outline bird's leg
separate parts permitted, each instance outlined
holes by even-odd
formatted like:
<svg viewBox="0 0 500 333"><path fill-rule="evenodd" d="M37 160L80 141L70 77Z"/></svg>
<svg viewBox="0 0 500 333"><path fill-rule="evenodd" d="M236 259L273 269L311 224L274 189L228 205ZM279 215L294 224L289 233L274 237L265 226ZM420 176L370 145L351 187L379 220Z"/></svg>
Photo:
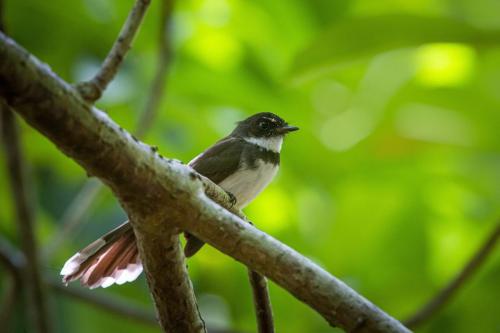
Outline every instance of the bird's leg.
<svg viewBox="0 0 500 333"><path fill-rule="evenodd" d="M233 206L234 208L234 206L237 202L237 200L235 196L230 192L229 191L225 191L228 196L229 196L229 201L231 209Z"/></svg>

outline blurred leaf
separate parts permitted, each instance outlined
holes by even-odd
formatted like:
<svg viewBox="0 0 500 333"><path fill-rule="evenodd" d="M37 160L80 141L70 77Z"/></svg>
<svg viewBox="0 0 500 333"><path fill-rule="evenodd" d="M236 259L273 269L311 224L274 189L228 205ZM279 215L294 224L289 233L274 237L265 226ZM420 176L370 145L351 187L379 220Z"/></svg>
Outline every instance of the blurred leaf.
<svg viewBox="0 0 500 333"><path fill-rule="evenodd" d="M326 71L333 66L370 56L393 49L416 46L427 43L448 42L469 43L478 47L493 45L500 46L500 31L491 31L483 30L473 27L466 23L454 19L441 17L425 17L409 15L392 15L355 18L335 23L318 37L312 43L296 56L291 72L295 81L305 77L312 76L316 73Z"/></svg>

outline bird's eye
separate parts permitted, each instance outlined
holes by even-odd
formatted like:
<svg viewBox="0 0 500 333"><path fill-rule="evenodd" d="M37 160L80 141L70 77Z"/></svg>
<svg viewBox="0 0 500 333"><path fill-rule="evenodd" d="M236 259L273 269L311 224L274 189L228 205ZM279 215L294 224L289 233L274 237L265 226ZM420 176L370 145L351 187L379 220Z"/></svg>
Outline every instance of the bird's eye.
<svg viewBox="0 0 500 333"><path fill-rule="evenodd" d="M269 129L269 123L264 121L261 121L258 125L260 129L265 130Z"/></svg>

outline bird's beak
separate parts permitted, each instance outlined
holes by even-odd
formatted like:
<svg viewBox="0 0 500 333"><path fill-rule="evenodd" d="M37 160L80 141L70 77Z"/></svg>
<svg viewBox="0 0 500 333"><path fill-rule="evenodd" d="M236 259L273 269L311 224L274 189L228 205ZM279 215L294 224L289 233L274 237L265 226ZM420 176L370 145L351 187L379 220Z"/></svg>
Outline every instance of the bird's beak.
<svg viewBox="0 0 500 333"><path fill-rule="evenodd" d="M284 134L295 131L299 130L299 128L295 126L292 126L286 125L282 127L281 127L276 130L279 134Z"/></svg>

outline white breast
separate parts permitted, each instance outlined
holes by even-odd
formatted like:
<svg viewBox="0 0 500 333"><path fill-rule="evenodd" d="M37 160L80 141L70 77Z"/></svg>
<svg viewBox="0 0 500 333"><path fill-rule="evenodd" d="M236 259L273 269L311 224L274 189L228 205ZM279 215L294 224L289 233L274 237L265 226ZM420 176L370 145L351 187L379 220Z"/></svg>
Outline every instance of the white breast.
<svg viewBox="0 0 500 333"><path fill-rule="evenodd" d="M282 150L281 149L283 141L283 136L276 136L272 137L266 137L262 138L248 137L244 138L244 140L250 143L258 146L267 150L278 153Z"/></svg>
<svg viewBox="0 0 500 333"><path fill-rule="evenodd" d="M279 166L271 163L266 163L261 160L256 161L257 167L253 169L249 169L244 165L240 167L238 171L222 181L219 185L225 190L233 194L237 198L236 209L242 209L251 201L267 186L277 173Z"/></svg>

